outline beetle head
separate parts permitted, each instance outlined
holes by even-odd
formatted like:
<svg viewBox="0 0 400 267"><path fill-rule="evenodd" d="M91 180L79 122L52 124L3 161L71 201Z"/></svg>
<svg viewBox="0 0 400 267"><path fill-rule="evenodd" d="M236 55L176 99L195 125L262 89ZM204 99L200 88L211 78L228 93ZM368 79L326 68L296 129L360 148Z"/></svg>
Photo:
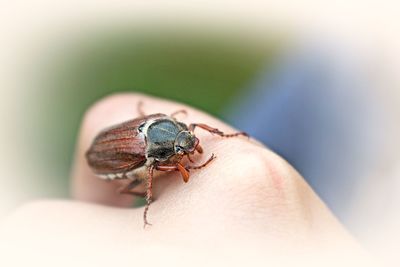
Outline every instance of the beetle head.
<svg viewBox="0 0 400 267"><path fill-rule="evenodd" d="M194 152L199 142L198 138L195 137L191 132L187 131L180 131L176 138L174 145L175 153L183 155L183 154L187 154L192 153Z"/></svg>

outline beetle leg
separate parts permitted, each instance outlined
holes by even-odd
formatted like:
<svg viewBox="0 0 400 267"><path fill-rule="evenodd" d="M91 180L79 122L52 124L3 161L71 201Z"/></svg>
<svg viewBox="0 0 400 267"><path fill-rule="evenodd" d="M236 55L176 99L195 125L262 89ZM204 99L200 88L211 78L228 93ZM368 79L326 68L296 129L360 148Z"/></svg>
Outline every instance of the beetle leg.
<svg viewBox="0 0 400 267"><path fill-rule="evenodd" d="M156 168L157 170L164 171L178 171L180 172L182 177L184 181L184 182L188 182L190 176L188 170L187 170L179 163L176 165L157 165Z"/></svg>
<svg viewBox="0 0 400 267"><path fill-rule="evenodd" d="M198 144L195 149L196 149L197 152L201 154L203 153L203 151L202 147Z"/></svg>
<svg viewBox="0 0 400 267"><path fill-rule="evenodd" d="M131 190L138 186L142 182L139 180L135 180L124 186L118 189L118 193L121 194L130 194L135 196L144 197L146 196L146 193L144 192L139 192L133 191Z"/></svg>
<svg viewBox="0 0 400 267"><path fill-rule="evenodd" d="M200 169L204 167L210 163L210 162L216 158L214 154L212 154L210 158L204 163L200 165L196 166L186 166L185 168L189 170L192 169Z"/></svg>
<svg viewBox="0 0 400 267"><path fill-rule="evenodd" d="M177 167L178 166L172 165L157 165L156 168L156 170L163 171L176 171L178 170Z"/></svg>
<svg viewBox="0 0 400 267"><path fill-rule="evenodd" d="M172 113L170 116L171 117L175 118L176 115L182 113L182 114L187 115L187 111L183 109L182 110L178 110Z"/></svg>
<svg viewBox="0 0 400 267"><path fill-rule="evenodd" d="M152 202L153 196L152 191L153 177L154 165L151 165L148 170L147 184L146 193L146 205L144 211L143 217L144 221L144 227L146 227L146 225L151 225L147 220L147 215L149 208L149 207Z"/></svg>
<svg viewBox="0 0 400 267"><path fill-rule="evenodd" d="M190 176L188 170L179 163L177 165L178 170L179 170L184 181L186 184L188 181Z"/></svg>
<svg viewBox="0 0 400 267"><path fill-rule="evenodd" d="M188 159L191 163L195 163L194 162L190 156L190 154L186 154L186 155Z"/></svg>
<svg viewBox="0 0 400 267"><path fill-rule="evenodd" d="M144 111L143 110L143 101L139 101L137 105L137 111L140 116L141 117L145 117L146 115Z"/></svg>
<svg viewBox="0 0 400 267"><path fill-rule="evenodd" d="M248 136L248 134L244 132L239 132L231 134L226 134L216 128L211 127L205 124L199 123L189 124L189 131L193 132L196 127L202 128L203 129L213 134L216 134L222 137L235 137L241 135L249 137Z"/></svg>

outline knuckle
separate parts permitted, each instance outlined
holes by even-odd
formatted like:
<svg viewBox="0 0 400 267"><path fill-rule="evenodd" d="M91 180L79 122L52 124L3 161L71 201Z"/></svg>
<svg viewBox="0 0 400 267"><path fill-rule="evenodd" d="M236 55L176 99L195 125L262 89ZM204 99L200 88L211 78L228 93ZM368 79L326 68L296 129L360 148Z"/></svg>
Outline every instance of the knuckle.
<svg viewBox="0 0 400 267"><path fill-rule="evenodd" d="M235 145L237 151L231 154L241 155L232 160L231 165L241 167L234 167L236 188L240 188L246 194L252 194L255 192L273 192L279 194L288 190L292 183L291 178L293 176L290 165L282 158L273 152L264 148L261 148L255 145L248 146L243 150L243 146Z"/></svg>
<svg viewBox="0 0 400 267"><path fill-rule="evenodd" d="M271 151L264 150L261 152L262 156L264 165L263 166L263 170L264 174L263 174L262 178L257 181L265 189L271 190L276 192L280 194L284 191L288 190L291 185L290 183L291 181L290 176L291 178L290 166L285 160L273 152Z"/></svg>
<svg viewBox="0 0 400 267"><path fill-rule="evenodd" d="M290 165L282 158L269 150L257 147L253 147L242 151L238 161L232 162L234 167L224 175L228 176L230 172L229 183L224 183L224 188L220 195L224 199L228 202L227 208L236 210L240 213L243 212L250 217L257 213L266 215L276 218L288 216L297 210L301 210L296 206L299 201L299 190L297 182L299 176L297 176Z"/></svg>

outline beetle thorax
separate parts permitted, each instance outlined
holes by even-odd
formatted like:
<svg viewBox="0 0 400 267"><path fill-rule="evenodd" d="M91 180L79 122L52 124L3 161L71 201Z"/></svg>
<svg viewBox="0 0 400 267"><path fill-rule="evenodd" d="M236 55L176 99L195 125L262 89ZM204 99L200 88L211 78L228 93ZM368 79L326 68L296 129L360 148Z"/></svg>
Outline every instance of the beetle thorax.
<svg viewBox="0 0 400 267"><path fill-rule="evenodd" d="M177 138L183 142L181 139L185 135L184 132L187 132L187 127L182 123L180 123L168 117L150 121L148 121L142 128L143 134L145 134L147 146L146 151L146 156L148 159L150 158L160 162L171 161L169 162L180 160L182 157L183 153L177 153L176 148L176 144Z"/></svg>

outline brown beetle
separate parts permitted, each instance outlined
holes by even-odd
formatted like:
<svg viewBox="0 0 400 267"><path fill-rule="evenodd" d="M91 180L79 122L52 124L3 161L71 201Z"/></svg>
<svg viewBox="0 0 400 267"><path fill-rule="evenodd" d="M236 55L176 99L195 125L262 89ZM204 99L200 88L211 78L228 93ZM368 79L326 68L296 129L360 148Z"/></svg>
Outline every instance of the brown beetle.
<svg viewBox="0 0 400 267"><path fill-rule="evenodd" d="M187 113L183 110L175 112L169 116L161 113L146 116L141 110L139 102L138 110L141 116L135 119L127 121L104 130L97 135L86 154L86 157L89 165L97 176L106 180L123 179L128 179L133 180L125 187L118 192L144 197L146 197L146 204L144 212L144 227L148 224L147 217L147 213L153 197L152 192L153 174L154 170L163 171L179 171L184 181L188 182L190 169L198 169L203 168L215 158L213 154L207 161L200 165L196 166L191 165L183 166L181 162L185 156L193 163L190 156L196 152L200 153L204 152L199 144L199 140L194 134L194 129L198 127L222 137L233 137L241 135L248 136L245 132L241 132L230 134L225 134L217 129L201 123L193 123L188 126L185 124L176 120L174 116L179 113ZM147 182L146 192L138 192L132 190L143 182Z"/></svg>

